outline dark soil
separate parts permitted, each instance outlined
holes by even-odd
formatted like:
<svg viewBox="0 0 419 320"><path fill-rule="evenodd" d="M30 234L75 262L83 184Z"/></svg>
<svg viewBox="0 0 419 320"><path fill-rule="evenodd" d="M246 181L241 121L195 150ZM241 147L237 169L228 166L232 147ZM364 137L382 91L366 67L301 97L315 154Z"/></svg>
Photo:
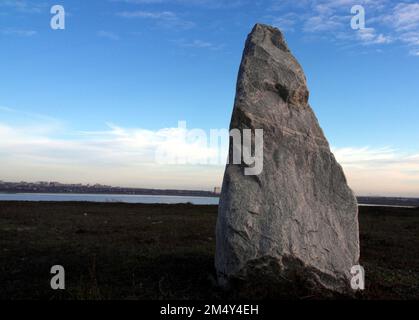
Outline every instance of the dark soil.
<svg viewBox="0 0 419 320"><path fill-rule="evenodd" d="M210 299L241 298L256 299L262 296L252 296L252 292L228 294L217 289L214 275L215 227L217 206L171 205L149 205L105 203L0 202L0 299L81 299ZM366 290L357 297L363 299L419 299L419 209L370 207L360 207L361 248L361 263L366 269ZM53 265L63 265L66 272L66 291L53 291L50 287L50 270Z"/></svg>

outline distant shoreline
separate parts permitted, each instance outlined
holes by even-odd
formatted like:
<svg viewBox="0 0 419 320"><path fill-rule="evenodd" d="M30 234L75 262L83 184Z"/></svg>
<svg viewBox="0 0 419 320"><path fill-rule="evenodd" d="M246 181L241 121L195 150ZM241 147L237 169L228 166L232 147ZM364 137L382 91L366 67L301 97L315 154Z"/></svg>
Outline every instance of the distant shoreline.
<svg viewBox="0 0 419 320"><path fill-rule="evenodd" d="M195 190L160 189L134 188L116 187L96 185L92 186L88 185L51 185L47 184L43 185L37 184L0 183L0 193L3 194L91 194L114 195L141 195L172 196L188 196L211 197L219 196L219 194L211 191Z"/></svg>
<svg viewBox="0 0 419 320"><path fill-rule="evenodd" d="M209 193L199 193L195 192L189 193L185 191L171 192L134 194L121 193L93 192L10 192L0 191L0 202L5 202L9 201L20 202L88 202L107 203L111 202L118 203L135 203L139 204L143 203L154 204L186 204L184 203L214 205L218 205L219 194ZM411 208L419 207L419 198L379 197L357 197L359 206L382 207Z"/></svg>
<svg viewBox="0 0 419 320"><path fill-rule="evenodd" d="M382 197L380 196L372 197L359 196L357 199L358 203L364 205L368 205L372 206L377 205L385 206L408 207L419 207L419 198L389 197Z"/></svg>
<svg viewBox="0 0 419 320"><path fill-rule="evenodd" d="M14 195L24 194L31 195L49 195L47 194L54 195L97 195L120 196L152 196L159 197L157 196L174 197L206 197L211 198L215 197L219 198L220 194L211 194L213 193L208 194L206 193L202 195L198 195L195 193L191 194L185 193L178 194L168 193L125 193L109 192L111 193L103 192L34 192L36 191L30 192L8 192L0 191L0 195L9 195L7 194Z"/></svg>
<svg viewBox="0 0 419 320"><path fill-rule="evenodd" d="M159 204L163 205L170 204L182 204L205 205L218 205L219 199L218 197L212 197L196 195L189 196L179 195L143 195L121 194L112 194L64 193L33 193L0 193L0 203L11 202L39 202L62 203L67 202L106 203L117 203L140 204Z"/></svg>

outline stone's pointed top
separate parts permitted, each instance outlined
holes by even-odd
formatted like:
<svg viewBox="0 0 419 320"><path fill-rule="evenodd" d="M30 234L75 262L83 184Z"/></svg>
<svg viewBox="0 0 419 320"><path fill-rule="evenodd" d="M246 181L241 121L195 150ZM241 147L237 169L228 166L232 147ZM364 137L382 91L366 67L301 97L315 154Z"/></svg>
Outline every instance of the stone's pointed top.
<svg viewBox="0 0 419 320"><path fill-rule="evenodd" d="M266 39L270 39L272 44L276 47L282 50L290 52L283 35L281 31L277 28L272 26L259 23L257 23L252 30L249 37L253 43L257 44L261 44L265 43Z"/></svg>
<svg viewBox="0 0 419 320"><path fill-rule="evenodd" d="M238 79L238 90L244 95L236 95L240 98L243 97L255 100L260 96L260 92L268 92L277 93L283 101L293 107L304 108L308 105L309 93L305 76L301 66L292 54L287 45L284 37L280 30L271 26L260 24L256 24L247 39L244 52ZM269 108L273 108L275 104L271 104Z"/></svg>
<svg viewBox="0 0 419 320"><path fill-rule="evenodd" d="M270 25L265 24L261 23L256 23L253 29L252 28L252 33L256 30L260 29L263 30L268 30L272 32L277 32L281 33L281 31L277 28Z"/></svg>

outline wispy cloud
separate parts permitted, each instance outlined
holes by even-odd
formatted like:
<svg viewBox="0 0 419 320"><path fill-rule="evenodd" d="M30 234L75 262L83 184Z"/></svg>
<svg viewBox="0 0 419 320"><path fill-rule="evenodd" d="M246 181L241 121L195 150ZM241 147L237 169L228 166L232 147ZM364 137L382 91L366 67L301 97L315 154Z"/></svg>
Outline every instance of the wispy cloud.
<svg viewBox="0 0 419 320"><path fill-rule="evenodd" d="M229 143L213 145L207 141L203 142L196 139L184 139L194 131L181 126L152 130L140 128L127 128L110 123L101 131L67 131L56 119L46 116L18 111L5 107L0 107L0 113L14 113L29 120L27 124L14 125L4 120L0 122L0 175L4 179L59 180L77 182L95 182L111 184L159 187L209 188L220 185L224 168L221 162L226 158ZM356 148L333 148L336 159L342 164L351 187L359 194L396 195L419 196L419 152L408 154L391 147L376 148L368 147ZM181 161L174 162L161 162L157 156L159 152ZM209 164L208 159L222 159L215 165Z"/></svg>
<svg viewBox="0 0 419 320"><path fill-rule="evenodd" d="M29 2L31 1L17 0L1 0L0 3L0 8L10 9L21 13L40 13L47 8L47 4L45 2L41 1L35 1Z"/></svg>
<svg viewBox="0 0 419 320"><path fill-rule="evenodd" d="M392 42L394 40L389 36L387 36L381 33L379 35L374 28L364 28L366 29L361 29L357 31L357 36L363 43L364 44L368 45L379 44L387 44Z"/></svg>
<svg viewBox="0 0 419 320"><path fill-rule="evenodd" d="M297 14L293 13L287 13L280 16L274 16L270 15L264 18L270 20L271 20L273 25L283 31L294 31L295 27L299 20L299 16Z"/></svg>
<svg viewBox="0 0 419 320"><path fill-rule="evenodd" d="M393 24L397 31L407 31L418 30L419 26L419 3L401 3L396 5L393 10L393 14L386 16L385 20Z"/></svg>
<svg viewBox="0 0 419 320"><path fill-rule="evenodd" d="M319 16L313 16L307 19L308 20L304 23L303 30L303 31L312 33L313 32L320 32L329 31L333 32L337 31L343 27L343 22L341 17L335 15L326 17L321 15L317 15Z"/></svg>
<svg viewBox="0 0 419 320"><path fill-rule="evenodd" d="M245 5L253 0L110 0L110 2L117 2L130 4L143 5L147 5L170 4L174 4L188 6L198 6L207 8L212 9L217 9L236 8Z"/></svg>
<svg viewBox="0 0 419 320"><path fill-rule="evenodd" d="M62 125L62 123L59 119L49 116L42 114L30 112L28 112L4 106L0 106L0 113L4 113L3 114L4 117L7 113L9 115L13 115L18 118L22 118L32 122L35 123L44 122L48 123L50 127L54 127L55 128Z"/></svg>
<svg viewBox="0 0 419 320"><path fill-rule="evenodd" d="M413 56L418 56L419 58L419 48L417 49L413 49L409 51L409 54Z"/></svg>
<svg viewBox="0 0 419 320"><path fill-rule="evenodd" d="M400 160L400 158L397 154L397 150L389 147L377 148L364 147L360 148L347 147L345 148L334 148L333 151L338 161L347 166L361 166L363 167L372 165L376 165L378 161L378 163L387 163Z"/></svg>
<svg viewBox="0 0 419 320"><path fill-rule="evenodd" d="M407 154L391 147L377 148L366 147L358 148L348 147L350 148L335 148L333 151L337 160L341 163L346 173L349 182L352 188L360 195L394 195L419 196L419 154Z"/></svg>
<svg viewBox="0 0 419 320"><path fill-rule="evenodd" d="M206 165L209 158L226 159L227 148L222 149L223 155L220 157L218 148L194 139L187 139L189 130L182 127L165 128L158 130L148 130L140 128L125 128L108 122L104 131L68 131L57 123L53 118L14 110L3 106L0 112L15 113L19 116L20 124L11 124L4 120L0 121L0 174L2 179L45 179L69 181L74 181L158 187L209 188L220 185L223 171L223 165ZM20 123L26 118L25 124Z"/></svg>
<svg viewBox="0 0 419 320"><path fill-rule="evenodd" d="M195 25L193 22L185 20L180 17L175 13L170 11L146 11L139 10L135 11L128 11L118 12L117 16L130 19L137 18L154 20L158 26L166 28L188 29L194 27Z"/></svg>
<svg viewBox="0 0 419 320"><path fill-rule="evenodd" d="M419 3L399 3L393 7L390 13L382 15L377 18L377 23L378 22L385 26L390 26L394 31L394 37L409 47L409 54L416 56L419 51Z"/></svg>
<svg viewBox="0 0 419 320"><path fill-rule="evenodd" d="M378 47L382 47L389 44L399 42L403 42L411 44L416 42L417 38L416 30L417 26L417 4L410 4L402 3L394 6L394 2L387 0L304 0L296 2L289 0L274 1L271 10L278 13L278 17L272 17L270 22L286 29L299 30L305 33L311 38L318 38L327 39L345 47L352 46L375 46L374 51ZM351 27L351 20L353 16L350 9L355 5L363 5L366 15L366 29L354 30ZM399 30L405 30L406 32L402 35ZM286 18L293 14L292 19ZM408 35L407 30L411 31Z"/></svg>
<svg viewBox="0 0 419 320"><path fill-rule="evenodd" d="M224 46L225 45L219 44L214 44L214 43L203 40L195 39L197 40L190 41L183 39L180 39L172 41L180 47L187 48L202 49L206 49L216 51L221 50Z"/></svg>
<svg viewBox="0 0 419 320"><path fill-rule="evenodd" d="M5 36L16 36L25 37L29 37L33 36L37 34L37 31L33 30L17 29L10 28L6 29L0 30L0 34L4 35Z"/></svg>
<svg viewBox="0 0 419 320"><path fill-rule="evenodd" d="M177 17L175 13L168 11L158 12L138 11L125 11L117 14L118 16L126 18L141 18L162 19L173 19Z"/></svg>
<svg viewBox="0 0 419 320"><path fill-rule="evenodd" d="M113 32L101 30L101 31L96 32L98 33L96 34L100 37L112 40L118 40L120 39L119 35Z"/></svg>

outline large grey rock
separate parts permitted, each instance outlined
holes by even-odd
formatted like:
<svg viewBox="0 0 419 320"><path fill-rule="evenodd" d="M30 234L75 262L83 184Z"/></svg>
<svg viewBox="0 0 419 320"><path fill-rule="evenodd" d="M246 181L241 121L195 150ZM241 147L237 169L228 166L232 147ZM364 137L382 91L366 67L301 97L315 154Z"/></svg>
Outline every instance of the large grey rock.
<svg viewBox="0 0 419 320"><path fill-rule="evenodd" d="M217 225L216 266L219 283L226 287L233 279L252 280L255 276L262 280L265 276L292 286L298 281L315 289L345 293L349 292L351 266L358 264L359 249L358 209L356 199L348 186L342 169L331 152L328 143L308 102L309 95L303 70L288 48L280 31L273 27L257 24L247 39L238 78L236 98L230 129L264 129L263 170L259 176L245 176L244 171L245 165L227 164L220 201ZM234 150L230 145L230 160Z"/></svg>

